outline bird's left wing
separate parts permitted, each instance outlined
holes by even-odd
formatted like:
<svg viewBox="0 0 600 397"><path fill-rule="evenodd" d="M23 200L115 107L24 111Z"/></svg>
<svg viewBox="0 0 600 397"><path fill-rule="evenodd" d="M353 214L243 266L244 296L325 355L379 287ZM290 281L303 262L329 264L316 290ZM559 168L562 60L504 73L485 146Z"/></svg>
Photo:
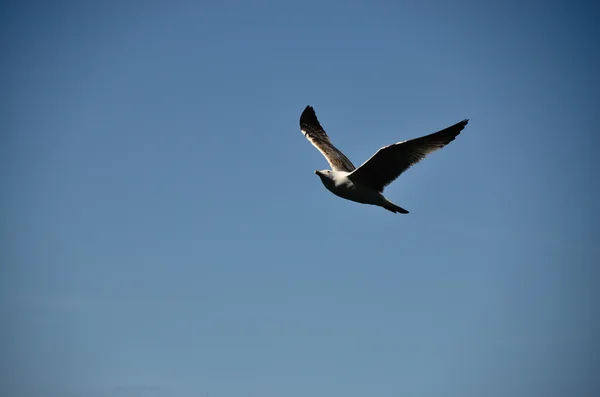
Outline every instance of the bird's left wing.
<svg viewBox="0 0 600 397"><path fill-rule="evenodd" d="M305 137L319 150L326 159L334 171L343 171L352 172L355 168L351 161L340 151L332 144L328 136L320 124L312 107L307 105L300 118L300 128Z"/></svg>
<svg viewBox="0 0 600 397"><path fill-rule="evenodd" d="M369 186L377 191L382 192L385 187L409 168L423 159L429 154L443 147L455 139L468 123L468 118L454 125L442 130L426 136L393 144L379 149L374 155L347 177L353 181Z"/></svg>

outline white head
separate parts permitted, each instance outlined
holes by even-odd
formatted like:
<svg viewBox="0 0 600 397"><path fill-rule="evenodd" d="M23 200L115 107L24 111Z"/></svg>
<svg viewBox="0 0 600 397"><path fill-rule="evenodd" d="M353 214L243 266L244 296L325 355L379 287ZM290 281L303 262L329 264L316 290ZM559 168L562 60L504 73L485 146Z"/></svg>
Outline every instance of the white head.
<svg viewBox="0 0 600 397"><path fill-rule="evenodd" d="M315 174L319 176L323 184L327 187L332 186L335 184L333 175L333 171L329 170L315 170Z"/></svg>

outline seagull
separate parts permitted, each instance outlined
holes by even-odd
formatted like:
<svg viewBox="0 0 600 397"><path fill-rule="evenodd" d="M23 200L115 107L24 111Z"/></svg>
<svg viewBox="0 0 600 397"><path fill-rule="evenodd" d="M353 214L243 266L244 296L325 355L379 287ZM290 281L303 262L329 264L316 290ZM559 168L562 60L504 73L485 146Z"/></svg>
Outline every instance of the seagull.
<svg viewBox="0 0 600 397"><path fill-rule="evenodd" d="M396 143L379 149L375 154L360 166L356 168L348 158L332 144L327 134L318 121L313 107L307 105L300 118L300 129L303 134L323 155L331 167L331 170L315 170L315 174L319 176L324 186L332 193L342 198L359 203L379 206L394 213L408 214L408 211L389 201L383 194L383 189L409 168L423 159L429 154L443 147L455 139L464 128L470 120L466 119L440 131L418 138Z"/></svg>

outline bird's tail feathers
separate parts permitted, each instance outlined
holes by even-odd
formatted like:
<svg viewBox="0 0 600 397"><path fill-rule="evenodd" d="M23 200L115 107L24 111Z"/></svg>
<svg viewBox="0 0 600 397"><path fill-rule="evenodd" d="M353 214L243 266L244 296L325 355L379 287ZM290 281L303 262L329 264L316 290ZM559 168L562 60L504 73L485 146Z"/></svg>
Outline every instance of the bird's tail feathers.
<svg viewBox="0 0 600 397"><path fill-rule="evenodd" d="M410 212L391 202L386 200L385 204L382 207L394 213L398 213L407 214Z"/></svg>

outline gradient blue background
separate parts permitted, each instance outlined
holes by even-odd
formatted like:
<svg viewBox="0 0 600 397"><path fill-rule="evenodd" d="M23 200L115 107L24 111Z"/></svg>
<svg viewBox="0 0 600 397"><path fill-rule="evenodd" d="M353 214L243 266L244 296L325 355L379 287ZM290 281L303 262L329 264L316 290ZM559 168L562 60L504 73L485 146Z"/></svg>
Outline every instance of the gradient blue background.
<svg viewBox="0 0 600 397"><path fill-rule="evenodd" d="M0 15L1 73L1 318L0 391L3 396L94 397L199 396L203 397L398 396L570 397L599 395L600 278L598 160L600 114L598 9L579 3L339 1L298 1L207 2L3 3ZM410 170L386 190L387 197L412 213L401 215L339 199L326 191L312 171L327 168L326 162L298 130L299 113L310 103L335 144L359 165L383 145L433 132L468 117L472 121L456 141Z"/></svg>

